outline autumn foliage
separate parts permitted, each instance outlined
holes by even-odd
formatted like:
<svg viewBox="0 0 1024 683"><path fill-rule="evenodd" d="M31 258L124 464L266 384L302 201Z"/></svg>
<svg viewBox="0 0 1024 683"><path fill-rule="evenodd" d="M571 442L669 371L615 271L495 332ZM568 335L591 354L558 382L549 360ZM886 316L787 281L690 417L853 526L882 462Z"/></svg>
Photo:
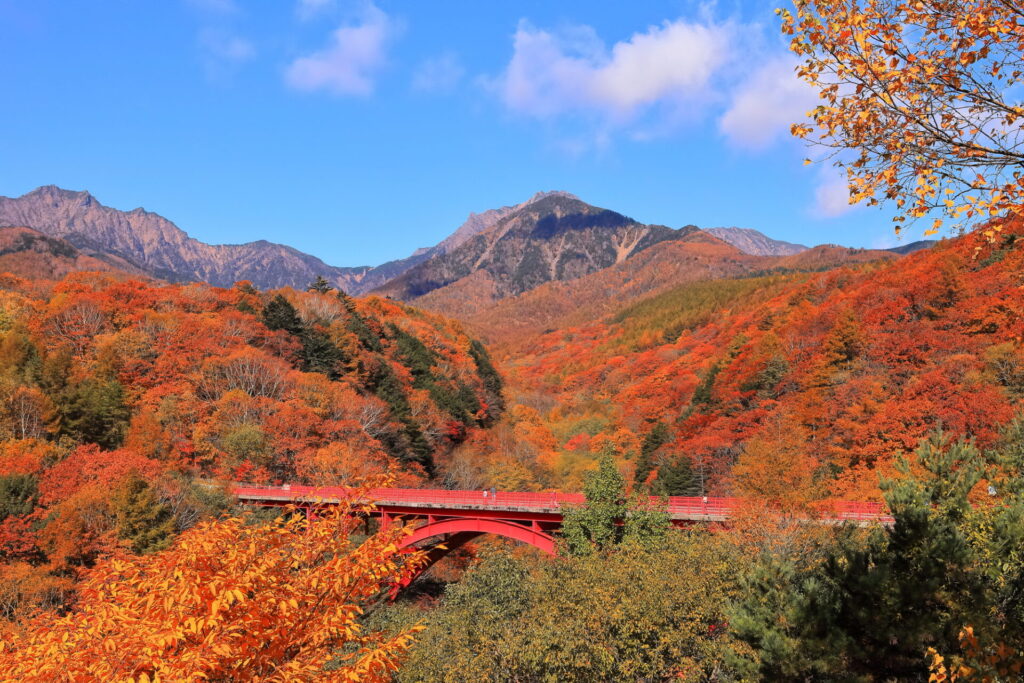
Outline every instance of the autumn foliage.
<svg viewBox="0 0 1024 683"><path fill-rule="evenodd" d="M880 500L879 475L891 475L896 456L912 452L933 429L974 439L980 446L990 445L1024 399L1024 362L1020 249L1015 247L1024 230L1020 223L1009 222L994 244L977 233L895 261L838 268L826 272L688 284L625 308L604 321L547 333L506 357L513 404L488 446L494 468L508 469L516 462L532 473L531 486L576 489L602 450L614 453L623 469L637 471L636 484L679 495L724 494L750 495L785 505L829 498ZM453 461L468 480L466 462L476 462L476 473L486 470L484 449L465 454L469 442L455 451ZM498 438L507 427L517 436L513 445ZM668 476L673 483L667 490L657 485Z"/></svg>
<svg viewBox="0 0 1024 683"><path fill-rule="evenodd" d="M0 615L13 618L39 607L69 607L77 577L118 547L145 554L168 548L179 533L227 511L234 503L219 481L296 482L337 485L356 484L391 471L403 486L429 485L438 458L497 419L502 409L502 382L483 347L466 336L454 322L383 299L356 300L332 290L259 292L244 282L228 290L199 285L159 285L95 273L77 273L57 283L31 282L8 276L0 293L0 597Z"/></svg>
<svg viewBox="0 0 1024 683"><path fill-rule="evenodd" d="M991 216L1013 217L1024 203L1024 148L1021 133L1024 115L1018 91L1024 75L1024 14L1018 1L996 0L796 0L794 11L783 10L783 32L792 36L791 49L804 60L797 73L820 93L822 102L810 112L813 125L795 123L793 133L832 150L831 158L848 173L851 201L876 204L889 199L895 204L897 229L905 221L941 211L963 228ZM935 233L944 221L937 217L926 234Z"/></svg>
<svg viewBox="0 0 1024 683"><path fill-rule="evenodd" d="M350 539L366 506L356 505L322 512L312 524L298 513L258 525L237 517L203 523L183 534L169 551L141 556L118 551L88 571L80 585L77 607L65 615L43 612L24 623L0 648L0 670L20 680L45 682L92 680L158 681L214 680L307 681L386 680L417 629L413 627L387 637L361 629L362 606L377 598L394 582L414 572L422 558L418 553L402 554L397 547L404 530L396 526L355 545Z"/></svg>

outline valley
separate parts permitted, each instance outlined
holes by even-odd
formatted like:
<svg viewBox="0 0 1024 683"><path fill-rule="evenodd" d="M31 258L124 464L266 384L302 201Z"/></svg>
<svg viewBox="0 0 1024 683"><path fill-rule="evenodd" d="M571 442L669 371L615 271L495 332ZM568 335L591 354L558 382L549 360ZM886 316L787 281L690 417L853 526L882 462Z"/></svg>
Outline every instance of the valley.
<svg viewBox="0 0 1024 683"><path fill-rule="evenodd" d="M754 233L646 226L563 193L541 193L525 203L486 214L367 295L354 298L320 274L304 288L261 289L245 280L224 288L202 283L170 283L81 233L73 237L87 252L49 234L66 234L62 220L39 229L7 227L0 311L5 400L0 481L9 493L0 529L5 615L53 609L77 599L79 574L121 547L152 558L167 556L179 534L214 533L200 522L235 509L233 481L264 489L375 485L417 490L483 491L485 504L528 495L575 496L558 528L537 531L559 554L580 555L558 542L597 531L573 516L572 505L597 505L601 495L668 496L675 506L724 506L713 550L695 528L673 553L718 553L731 565L765 539L819 545L821 532L786 530L785 518L809 519L858 506L901 518L886 481L903 481L907 459L928 470L921 443L962 441L985 452L1003 448L1024 394L1020 276L1019 221L1001 223L997 242L971 235L905 250L863 250L836 246L796 247ZM429 595L464 574L468 558L505 558L502 544L472 532L426 572L409 562L404 597L377 616L384 632L446 617L447 607L430 616ZM544 559L519 549L502 571L546 572ZM430 657L431 634L412 658ZM494 561L482 559L463 590ZM612 518L634 514L620 498Z"/></svg>
<svg viewBox="0 0 1024 683"><path fill-rule="evenodd" d="M39 683L246 681L313 683L598 682L1007 683L1024 679L1024 12L1012 1L802 0L769 13L759 3L398 3L322 0L72 4L0 2L0 56L9 103L0 113L0 471L0 680Z"/></svg>

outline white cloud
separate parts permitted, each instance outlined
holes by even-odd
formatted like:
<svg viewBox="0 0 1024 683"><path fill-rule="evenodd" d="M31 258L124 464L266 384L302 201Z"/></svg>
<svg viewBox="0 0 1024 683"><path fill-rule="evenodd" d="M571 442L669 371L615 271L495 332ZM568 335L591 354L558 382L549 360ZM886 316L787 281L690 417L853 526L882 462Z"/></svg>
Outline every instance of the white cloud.
<svg viewBox="0 0 1024 683"><path fill-rule="evenodd" d="M203 65L208 76L213 79L223 78L229 76L242 64L256 57L256 49L250 41L228 32L211 28L206 28L199 33L199 43Z"/></svg>
<svg viewBox="0 0 1024 683"><path fill-rule="evenodd" d="M286 72L286 82L296 89L309 91L324 90L339 95L370 95L374 88L374 78L387 59L386 48L397 32L397 26L386 14L374 5L369 5L365 11L361 21L351 25L343 25L333 32L329 46L308 56L298 58L291 63Z"/></svg>
<svg viewBox="0 0 1024 683"><path fill-rule="evenodd" d="M453 90L465 74L465 70L454 53L445 53L437 57L426 60L420 64L413 76L412 89L425 92L445 92Z"/></svg>
<svg viewBox="0 0 1024 683"><path fill-rule="evenodd" d="M815 189L814 196L814 203L811 211L812 215L822 218L831 218L843 215L853 210L855 206L849 204L849 193L847 180L844 173L838 172L830 168L830 172L824 175Z"/></svg>
<svg viewBox="0 0 1024 683"><path fill-rule="evenodd" d="M243 38L223 32L207 29L200 33L200 43L204 50L212 56L224 61L235 63L247 61L255 56L256 52L252 43Z"/></svg>
<svg viewBox="0 0 1024 683"><path fill-rule="evenodd" d="M782 135L787 135L792 124L805 119L806 112L814 107L818 101L814 90L796 76L794 70L799 61L795 58L786 56L770 60L755 71L733 91L731 104L719 121L720 130L732 145L756 150L766 148Z"/></svg>
<svg viewBox="0 0 1024 683"><path fill-rule="evenodd" d="M331 8L335 5L335 0L298 0L297 13L301 19L309 19Z"/></svg>
<svg viewBox="0 0 1024 683"><path fill-rule="evenodd" d="M540 118L576 111L590 111L620 123L627 122L657 104L691 105L704 103L710 96L709 85L712 78L729 57L730 30L724 25L694 23L678 20L655 26L607 49L590 27L581 27L557 34L535 28L525 21L520 23L513 40L513 55L504 73L492 83L506 106L515 111Z"/></svg>

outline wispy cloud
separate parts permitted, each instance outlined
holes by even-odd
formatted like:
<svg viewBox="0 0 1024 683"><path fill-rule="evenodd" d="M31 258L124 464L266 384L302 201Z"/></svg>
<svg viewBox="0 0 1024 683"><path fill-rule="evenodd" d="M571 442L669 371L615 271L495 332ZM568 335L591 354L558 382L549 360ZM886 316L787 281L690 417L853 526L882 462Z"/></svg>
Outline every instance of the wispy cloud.
<svg viewBox="0 0 1024 683"><path fill-rule="evenodd" d="M213 29L204 29L199 36L200 45L204 51L216 58L227 62L238 63L247 61L256 55L256 50L251 42L243 38L224 31Z"/></svg>
<svg viewBox="0 0 1024 683"><path fill-rule="evenodd" d="M811 209L811 215L821 218L834 218L848 213L858 207L848 203L850 198L847 180L845 174L829 166L822 174L814 192L814 203Z"/></svg>
<svg viewBox="0 0 1024 683"><path fill-rule="evenodd" d="M385 13L374 5L368 5L360 20L354 23L340 26L333 32L328 46L309 55L293 60L286 72L286 81L291 87L306 91L322 90L338 95L368 95L373 92L377 73L386 62L388 46L398 32L397 24Z"/></svg>
<svg viewBox="0 0 1024 683"><path fill-rule="evenodd" d="M795 57L783 56L769 60L744 80L733 90L730 104L719 121L719 129L733 146L754 150L764 149L780 138L787 135L791 124L805 119L805 113L816 105L817 97L812 88L796 76L795 68L798 63Z"/></svg>
<svg viewBox="0 0 1024 683"><path fill-rule="evenodd" d="M448 52L436 57L425 60L417 67L412 79L412 89L423 92L449 92L457 86L465 74L465 70L455 53Z"/></svg>
<svg viewBox="0 0 1024 683"><path fill-rule="evenodd" d="M327 11L335 6L335 0L298 0L296 11L299 17L304 20L310 19Z"/></svg>

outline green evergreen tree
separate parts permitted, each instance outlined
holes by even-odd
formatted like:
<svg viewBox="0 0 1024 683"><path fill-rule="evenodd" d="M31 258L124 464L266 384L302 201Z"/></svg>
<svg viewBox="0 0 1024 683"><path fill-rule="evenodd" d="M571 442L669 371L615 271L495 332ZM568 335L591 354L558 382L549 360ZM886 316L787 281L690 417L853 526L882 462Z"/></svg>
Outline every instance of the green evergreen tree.
<svg viewBox="0 0 1024 683"><path fill-rule="evenodd" d="M0 476L0 523L9 516L22 516L28 514L33 510L38 499L37 477L29 474L8 474Z"/></svg>
<svg viewBox="0 0 1024 683"><path fill-rule="evenodd" d="M166 503L161 502L151 486L143 479L137 475L131 475L121 482L112 500L112 507L116 516L118 537L128 542L133 552L141 554L159 551L169 546L173 537L175 522L171 509Z"/></svg>
<svg viewBox="0 0 1024 683"><path fill-rule="evenodd" d="M265 305L261 316L264 324L270 330L282 330L297 336L302 334L304 326L294 306L283 296L283 295L278 294Z"/></svg>
<svg viewBox="0 0 1024 683"><path fill-rule="evenodd" d="M316 292L324 294L329 292L332 288L331 284L321 275L317 275L315 280L307 287L307 291Z"/></svg>
<svg viewBox="0 0 1024 683"><path fill-rule="evenodd" d="M477 340L471 340L469 353L473 359L477 369L477 373L483 382L490 408L490 415L492 419L503 412L505 406L503 394L503 380L494 366L486 349L482 343Z"/></svg>
<svg viewBox="0 0 1024 683"><path fill-rule="evenodd" d="M263 322L270 330L283 330L297 337L302 345L302 360L300 369L307 372L320 372L335 380L339 377L345 360L345 355L331 340L327 333L312 325L308 325L303 322L294 307L286 298L279 294L274 297L264 308L262 315Z"/></svg>
<svg viewBox="0 0 1024 683"><path fill-rule="evenodd" d="M659 466L657 479L655 483L655 490L659 495L670 496L693 496L698 494L700 488L698 480L694 472L690 458L684 454L671 461L664 462Z"/></svg>
<svg viewBox="0 0 1024 683"><path fill-rule="evenodd" d="M671 440L671 434L668 426L663 421L657 421L644 438L634 472L634 481L637 485L645 482L650 474L655 469L654 454L659 448Z"/></svg>
<svg viewBox="0 0 1024 683"><path fill-rule="evenodd" d="M130 411L126 404L123 387L116 380L102 381L95 379L87 379L65 391L56 406L59 414L59 428L61 433L81 442L94 443L106 449L114 449L120 447L126 433L130 416Z"/></svg>
<svg viewBox="0 0 1024 683"><path fill-rule="evenodd" d="M721 363L715 362L704 375L695 390L691 399L690 408L691 412L703 407L711 404L713 399L712 394L716 378L722 368Z"/></svg>
<svg viewBox="0 0 1024 683"><path fill-rule="evenodd" d="M354 300L343 291L339 290L337 295L349 315L345 327L354 334L363 348L374 353L383 353L383 345L379 336L369 327L364 319L359 314Z"/></svg>
<svg viewBox="0 0 1024 683"><path fill-rule="evenodd" d="M398 360L409 369L413 377L413 387L420 389L429 389L435 380L431 370L436 362L436 355L429 349L416 337L406 332L394 324L390 324L389 328L395 340Z"/></svg>
<svg viewBox="0 0 1024 683"><path fill-rule="evenodd" d="M432 449L412 415L410 404L401 384L386 363L382 362L377 368L371 380L370 384L377 396L387 403L393 416L403 424L405 440L397 440L387 433L382 437L385 448L393 455L403 461L411 461L420 464L429 476L433 476L434 468Z"/></svg>
<svg viewBox="0 0 1024 683"><path fill-rule="evenodd" d="M950 443L939 433L923 443L915 455L927 474L914 477L906 460L901 461L902 478L885 483L885 498L895 522L889 528L875 527L866 534L852 526L841 529L820 560L800 569L785 558L773 558L750 574L744 587L744 598L730 622L736 632L760 653L756 674L766 680L927 680L926 648L952 653L958 649L958 633L966 624L983 625L991 619L993 603L964 527L971 508L967 495L982 476L984 461L972 443Z"/></svg>
<svg viewBox="0 0 1024 683"><path fill-rule="evenodd" d="M300 337L303 347L303 357L302 370L306 372L318 372L326 375L332 379L339 379L346 358L344 353L331 340L327 333L319 329L313 327L304 330Z"/></svg>

